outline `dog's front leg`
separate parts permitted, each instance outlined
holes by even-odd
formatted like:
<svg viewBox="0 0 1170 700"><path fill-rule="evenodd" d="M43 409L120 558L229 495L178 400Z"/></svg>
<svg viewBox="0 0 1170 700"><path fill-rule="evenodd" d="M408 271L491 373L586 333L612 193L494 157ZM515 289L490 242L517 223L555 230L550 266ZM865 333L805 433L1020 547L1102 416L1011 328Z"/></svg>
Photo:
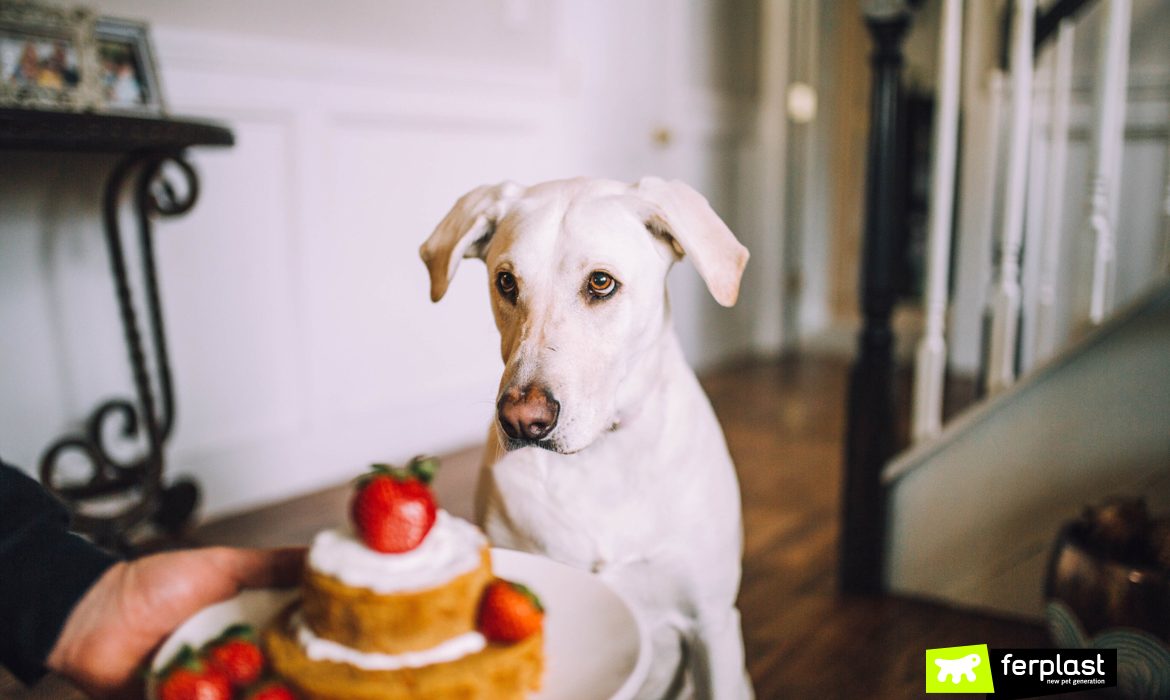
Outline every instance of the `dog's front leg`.
<svg viewBox="0 0 1170 700"><path fill-rule="evenodd" d="M696 700L750 700L754 695L745 667L739 611L735 607L712 610L701 610L690 642L691 664Z"/></svg>

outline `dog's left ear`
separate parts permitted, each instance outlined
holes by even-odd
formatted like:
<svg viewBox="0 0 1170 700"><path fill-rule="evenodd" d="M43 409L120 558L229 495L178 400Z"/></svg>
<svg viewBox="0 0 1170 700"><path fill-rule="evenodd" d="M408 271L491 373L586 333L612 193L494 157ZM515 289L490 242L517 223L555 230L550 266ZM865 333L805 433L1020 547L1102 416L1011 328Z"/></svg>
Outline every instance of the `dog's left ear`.
<svg viewBox="0 0 1170 700"><path fill-rule="evenodd" d="M420 248L420 256L428 269L431 284L430 295L433 302L439 301L444 295L461 259L467 257L483 257L488 243L497 223L507 212L523 191L521 186L513 182L507 181L497 184L477 187L460 198Z"/></svg>
<svg viewBox="0 0 1170 700"><path fill-rule="evenodd" d="M738 242L734 235L701 194L681 181L665 181L653 176L641 179L634 188L637 196L650 205L646 213L646 225L655 234L664 236L683 254L690 256L712 295L719 304L729 308L736 303L742 274L749 257L749 251Z"/></svg>

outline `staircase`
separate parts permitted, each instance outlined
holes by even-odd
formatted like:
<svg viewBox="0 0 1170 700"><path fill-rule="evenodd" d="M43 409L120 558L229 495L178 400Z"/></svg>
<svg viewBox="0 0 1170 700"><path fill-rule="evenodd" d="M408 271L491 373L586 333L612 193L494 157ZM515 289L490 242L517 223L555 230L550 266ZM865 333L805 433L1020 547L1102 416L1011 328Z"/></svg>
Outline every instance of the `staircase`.
<svg viewBox="0 0 1170 700"><path fill-rule="evenodd" d="M886 588L891 591L1026 617L1043 616L1042 584L1050 548L1062 523L1108 495L1146 496L1154 512L1170 512L1170 282L1123 310L1115 313L1092 334L1007 390L979 404L947 425L938 437L922 442L895 458L884 471L889 510L885 556Z"/></svg>
<svg viewBox="0 0 1170 700"><path fill-rule="evenodd" d="M903 129L900 46L921 2L873 2L866 20L876 45L861 288L864 323L850 380L839 580L845 593L891 592L1024 618L1043 617L1042 586L1049 550L1062 523L1110 495L1145 496L1153 512L1170 512L1170 260L1162 256L1143 278L1118 280L1118 258L1165 255L1170 249L1170 175L1162 186L1165 202L1152 198L1143 205L1162 209L1160 229L1119 236L1126 122L1128 53L1134 0L1015 0L1005 3L942 0L923 307L924 329L916 360L910 446L896 444L890 317L897 296L896 263L904 216L897 197ZM958 341L979 344L981 400L947 424L942 419L944 377ZM1073 47L1085 38L1084 19L1092 11L1099 28L1092 105L1073 105ZM952 257L956 268L990 270L978 318L955 324L963 305L950 298ZM1089 113L1088 192L1066 191L1073 114ZM963 44L989 35L988 26L999 34L999 51ZM1090 250L1082 270L1064 269L1075 246ZM957 325L984 328L975 341L954 331ZM987 222L982 238L971 242L972 218ZM964 196L982 187L981 213ZM1158 241L1156 254L1135 247L1135 241ZM991 56L982 67L966 65L980 55ZM1073 221L1069 201L1085 203Z"/></svg>

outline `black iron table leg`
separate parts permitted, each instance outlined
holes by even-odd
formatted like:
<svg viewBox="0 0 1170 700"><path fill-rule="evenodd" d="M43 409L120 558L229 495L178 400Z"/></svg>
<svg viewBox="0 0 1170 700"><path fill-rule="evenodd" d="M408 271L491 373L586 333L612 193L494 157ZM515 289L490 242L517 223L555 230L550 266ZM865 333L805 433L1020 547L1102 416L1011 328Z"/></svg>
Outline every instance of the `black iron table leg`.
<svg viewBox="0 0 1170 700"><path fill-rule="evenodd" d="M64 500L74 512L74 529L91 536L99 545L129 554L133 553L132 530L149 521L174 535L187 525L198 501L198 488L192 481L182 481L163 486L164 450L175 423L175 404L154 255L153 218L183 215L193 207L199 194L197 173L179 150L133 152L117 164L106 183L103 213L106 243L125 342L127 346L135 390L134 400L119 398L106 401L91 413L83 431L63 436L46 450L40 462L41 482ZM131 180L134 184L132 201L137 222L147 324L153 353L149 364L139 322L134 293L131 289L118 214L123 191ZM63 479L63 458L74 452L88 465L88 477L84 481ZM139 442L132 457L116 455L107 440L115 419L121 439ZM168 173L177 170L186 185L177 190ZM93 507L98 500L111 503L112 512L96 512Z"/></svg>

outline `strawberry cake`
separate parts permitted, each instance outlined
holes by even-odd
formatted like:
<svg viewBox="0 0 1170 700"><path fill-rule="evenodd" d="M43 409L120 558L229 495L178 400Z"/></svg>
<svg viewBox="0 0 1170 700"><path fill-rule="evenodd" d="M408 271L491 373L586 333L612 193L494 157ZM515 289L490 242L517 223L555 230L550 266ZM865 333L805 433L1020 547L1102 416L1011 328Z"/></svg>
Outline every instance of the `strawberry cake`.
<svg viewBox="0 0 1170 700"><path fill-rule="evenodd" d="M451 698L488 699L523 698L539 688L543 664L542 633L543 610L535 595L522 586L493 577L487 539L475 526L436 507L428 485L436 463L417 459L404 469L379 466L359 483L350 506L352 529L326 530L317 535L308 553L302 598L284 611L264 635L272 668L305 700Z"/></svg>

